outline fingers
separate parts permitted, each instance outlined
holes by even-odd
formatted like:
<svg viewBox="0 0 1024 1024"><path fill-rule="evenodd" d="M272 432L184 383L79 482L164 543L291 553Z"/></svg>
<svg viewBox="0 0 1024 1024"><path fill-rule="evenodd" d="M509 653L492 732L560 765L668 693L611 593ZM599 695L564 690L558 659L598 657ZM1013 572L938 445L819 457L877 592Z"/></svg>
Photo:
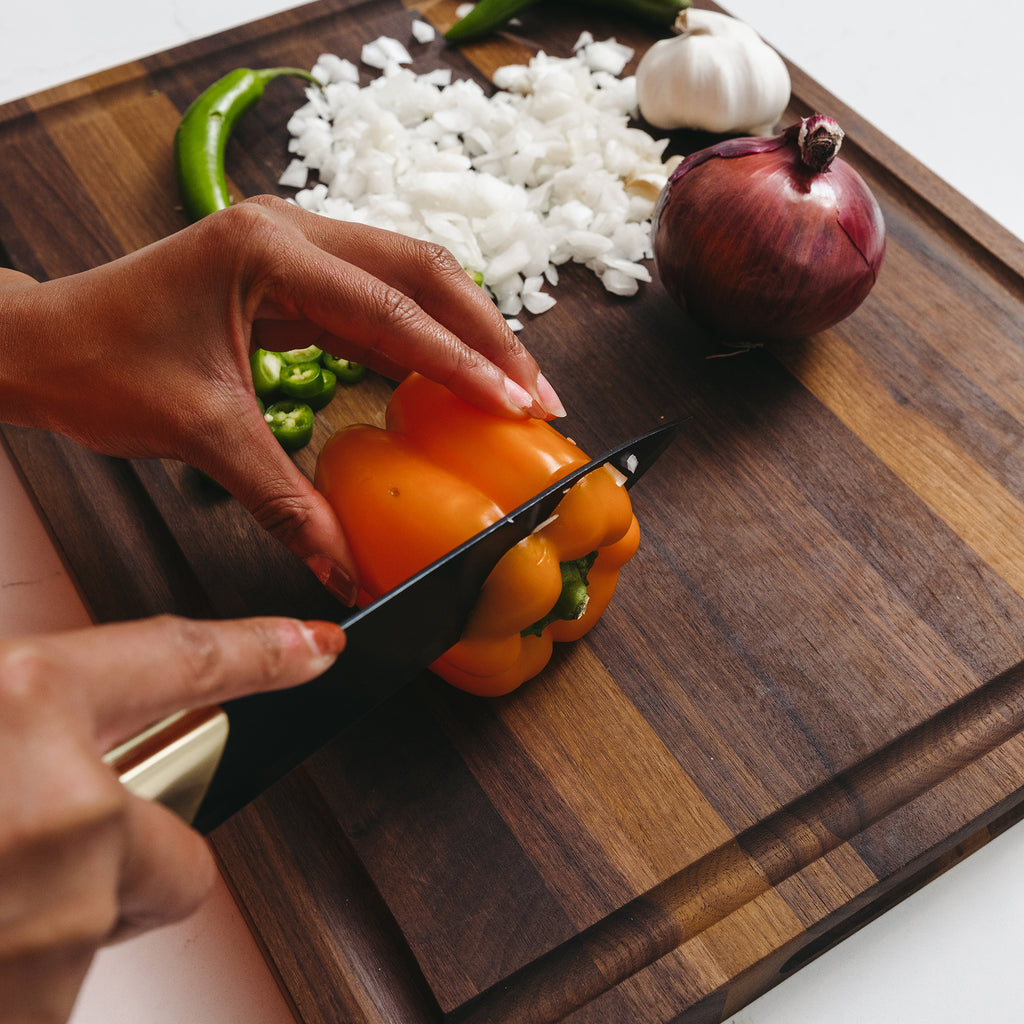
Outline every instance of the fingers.
<svg viewBox="0 0 1024 1024"><path fill-rule="evenodd" d="M50 679L75 679L77 699L87 703L95 734L95 747L101 753L172 712L222 702L244 694L284 688L315 678L329 668L345 644L343 630L331 623L306 623L282 617L263 617L215 622L161 616L134 622L110 624L22 641L22 656L32 661L35 673Z"/></svg>
<svg viewBox="0 0 1024 1024"><path fill-rule="evenodd" d="M507 415L549 418L565 414L557 395L483 290L474 284L446 249L391 232L356 224L342 224L263 197L254 201L302 234L293 251L276 269L277 279L269 283L257 317L307 318L329 335L343 340L340 354L395 377L413 368L445 385L480 407ZM324 252L335 256L325 261Z"/></svg>
<svg viewBox="0 0 1024 1024"><path fill-rule="evenodd" d="M125 848L118 888L119 918L109 941L120 941L150 929L184 919L198 908L211 891L216 878L216 866L210 850L204 839L166 808L129 794L126 821Z"/></svg>
<svg viewBox="0 0 1024 1024"><path fill-rule="evenodd" d="M66 1021L95 952L103 944L184 918L199 906L215 882L215 863L205 841L167 810L128 794L96 756L79 747L80 758L60 747L47 747L38 733L26 739L28 759L36 758L17 795L5 800L5 816L14 819L14 827L0 828L0 875L4 880L3 912L0 916L0 1020ZM83 724L76 715L66 723L65 738Z"/></svg>
<svg viewBox="0 0 1024 1024"><path fill-rule="evenodd" d="M42 695L32 702L40 706L27 716L19 698L3 700L0 740L8 782L0 825L0 876L3 880L0 920L0 1017L4 1020L65 1020L96 948L106 940L117 919L116 888L121 847L120 810L125 799L121 788L81 738L80 715L48 703Z"/></svg>
<svg viewBox="0 0 1024 1024"><path fill-rule="evenodd" d="M226 435L225 442L210 456L213 461L201 467L235 495L259 524L307 565L325 587L345 605L354 605L359 589L358 573L354 558L333 508L313 486L263 424L258 424L251 433L240 432L236 439Z"/></svg>

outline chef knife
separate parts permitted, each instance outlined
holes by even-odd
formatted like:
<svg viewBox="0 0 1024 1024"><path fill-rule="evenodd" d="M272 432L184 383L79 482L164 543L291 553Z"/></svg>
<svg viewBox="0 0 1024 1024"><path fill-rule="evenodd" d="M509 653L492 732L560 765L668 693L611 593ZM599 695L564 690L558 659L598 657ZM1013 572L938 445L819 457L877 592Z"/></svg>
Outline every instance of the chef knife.
<svg viewBox="0 0 1024 1024"><path fill-rule="evenodd" d="M667 448L679 428L676 420L635 438L576 469L383 596L343 619L347 645L331 669L318 679L289 690L240 698L224 705L229 724L223 751L194 819L195 828L207 833L328 742L343 728L395 694L458 641L488 575L507 552L551 517L566 492L581 478L608 464L621 472L629 489Z"/></svg>

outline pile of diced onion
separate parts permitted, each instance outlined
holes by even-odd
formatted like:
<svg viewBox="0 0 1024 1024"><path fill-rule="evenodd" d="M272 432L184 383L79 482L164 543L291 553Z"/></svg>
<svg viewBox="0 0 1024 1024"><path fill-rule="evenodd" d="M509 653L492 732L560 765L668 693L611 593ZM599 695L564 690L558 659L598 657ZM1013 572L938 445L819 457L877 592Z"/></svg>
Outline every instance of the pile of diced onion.
<svg viewBox="0 0 1024 1024"><path fill-rule="evenodd" d="M569 59L539 53L527 65L502 66L494 76L495 92L488 93L472 80L453 79L449 69L414 74L408 49L397 39L382 37L362 49L362 62L380 73L361 88L357 66L334 55L322 55L313 70L325 90L309 89L306 103L289 120L289 151L295 155L279 182L297 190L293 200L303 208L337 219L374 225L446 246L468 271L477 275L516 330L523 310L536 316L554 306L559 266L571 261L587 266L611 293L628 297L650 278L650 217L670 169L662 160L665 144L628 124L636 106L634 78L621 75L633 52L613 39L598 42L584 32ZM433 37L429 24L413 21L413 45Z"/></svg>

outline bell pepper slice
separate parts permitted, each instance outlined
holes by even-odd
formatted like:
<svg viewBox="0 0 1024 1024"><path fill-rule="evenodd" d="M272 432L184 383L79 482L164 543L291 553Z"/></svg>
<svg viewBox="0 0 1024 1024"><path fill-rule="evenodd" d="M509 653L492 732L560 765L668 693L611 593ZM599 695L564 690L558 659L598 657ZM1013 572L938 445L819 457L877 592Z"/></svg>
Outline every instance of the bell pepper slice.
<svg viewBox="0 0 1024 1024"><path fill-rule="evenodd" d="M543 420L505 418L486 413L418 374L411 374L398 386L388 405L384 429L363 424L341 429L328 440L319 456L313 482L336 510L352 548L364 584L360 604L379 597L589 459L579 448ZM487 579L461 640L430 667L452 685L483 696L507 693L542 671L552 655L554 642L577 640L596 624L612 597L621 568L636 551L641 534L621 477L607 466L585 477L570 489L550 520L506 554Z"/></svg>

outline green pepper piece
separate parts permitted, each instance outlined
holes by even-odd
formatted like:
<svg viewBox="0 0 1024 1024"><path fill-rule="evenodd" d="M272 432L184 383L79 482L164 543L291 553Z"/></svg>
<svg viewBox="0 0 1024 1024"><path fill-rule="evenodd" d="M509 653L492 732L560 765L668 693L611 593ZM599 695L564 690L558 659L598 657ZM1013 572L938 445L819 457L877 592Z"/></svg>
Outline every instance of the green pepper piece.
<svg viewBox="0 0 1024 1024"><path fill-rule="evenodd" d="M304 401L308 401L311 397L319 395L323 391L324 385L321 365L317 362L303 362L284 365L281 372L280 383L282 392L288 397Z"/></svg>
<svg viewBox="0 0 1024 1024"><path fill-rule="evenodd" d="M324 352L321 358L321 364L335 374L339 383L349 385L357 383L365 377L366 369L364 365L334 356L328 353Z"/></svg>
<svg viewBox="0 0 1024 1024"><path fill-rule="evenodd" d="M308 403L294 400L281 400L273 404L265 411L264 418L273 434L285 449L291 451L297 450L308 444L312 437L314 421L314 412Z"/></svg>
<svg viewBox="0 0 1024 1024"><path fill-rule="evenodd" d="M594 551L576 560L560 562L562 589L558 599L546 616L521 631L521 636L540 636L545 628L554 622L559 620L574 621L584 616L589 600L588 575L599 553Z"/></svg>
<svg viewBox="0 0 1024 1024"><path fill-rule="evenodd" d="M322 350L313 344L304 348L285 351L280 353L283 360L286 364L299 363L316 362L321 359L322 354Z"/></svg>
<svg viewBox="0 0 1024 1024"><path fill-rule="evenodd" d="M268 82L280 76L296 76L321 85L311 73L299 68L287 67L256 69L243 68L230 72L207 88L192 102L183 115L174 136L173 150L179 190L185 211L193 221L230 205L225 169L225 152L230 135L239 117L261 98Z"/></svg>
<svg viewBox="0 0 1024 1024"><path fill-rule="evenodd" d="M448 42L461 43L475 40L501 27L518 14L536 4L539 0L479 0L472 10L450 28L444 35ZM692 6L692 0L586 0L587 6L600 8L659 27L671 27L681 11Z"/></svg>
<svg viewBox="0 0 1024 1024"><path fill-rule="evenodd" d="M520 13L535 4L538 0L478 0L474 7L445 33L446 41L460 43L479 38L500 27Z"/></svg>
<svg viewBox="0 0 1024 1024"><path fill-rule="evenodd" d="M334 398L337 390L337 377L333 372L325 367L321 367L322 388L318 394L309 396L304 400L316 411L322 409Z"/></svg>
<svg viewBox="0 0 1024 1024"><path fill-rule="evenodd" d="M279 353L261 349L259 349L250 356L250 363L253 383L256 394L261 397L265 397L277 391L280 386L283 363Z"/></svg>

